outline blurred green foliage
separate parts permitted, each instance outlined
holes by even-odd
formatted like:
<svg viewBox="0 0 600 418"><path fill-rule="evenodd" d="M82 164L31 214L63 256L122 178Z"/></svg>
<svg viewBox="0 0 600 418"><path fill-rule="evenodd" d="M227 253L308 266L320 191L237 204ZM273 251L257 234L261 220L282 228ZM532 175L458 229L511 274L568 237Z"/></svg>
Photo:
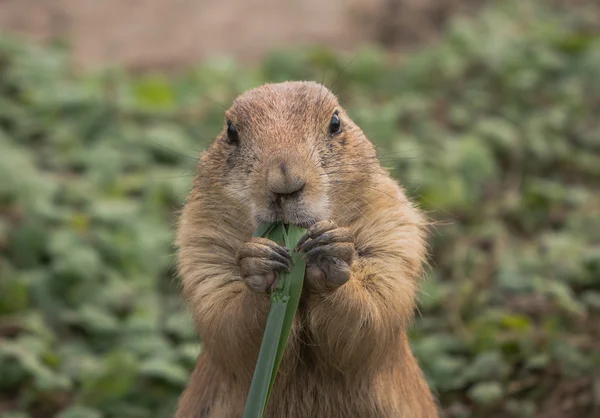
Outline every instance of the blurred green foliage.
<svg viewBox="0 0 600 418"><path fill-rule="evenodd" d="M0 417L120 418L169 417L200 349L191 322L178 293L172 243L175 216L190 186L196 157L222 127L224 106L241 91L268 81L311 79L335 84L334 88L351 115L380 148L383 162L438 224L432 242L431 268L421 296L420 313L411 332L415 352L448 417L592 417L600 413L600 35L583 12L555 13L524 4L499 6L483 11L476 19L455 21L439 43L394 63L379 49L362 49L353 61L322 48L281 51L268 56L257 69L243 69L227 58L214 59L175 77L130 74L117 70L85 75L74 74L67 51L59 47L39 48L2 38L0 42Z"/></svg>

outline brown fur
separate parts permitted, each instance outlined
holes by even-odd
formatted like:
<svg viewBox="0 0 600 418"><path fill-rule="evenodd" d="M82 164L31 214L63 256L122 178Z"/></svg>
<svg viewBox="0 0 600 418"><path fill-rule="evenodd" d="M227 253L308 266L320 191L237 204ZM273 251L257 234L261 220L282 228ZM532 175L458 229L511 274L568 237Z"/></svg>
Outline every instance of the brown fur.
<svg viewBox="0 0 600 418"><path fill-rule="evenodd" d="M305 290L267 411L267 417L382 417L430 418L438 415L435 403L409 346L406 331L413 315L416 292L425 254L424 218L405 196L402 190L379 165L373 145L340 107L335 96L321 85L304 81L265 85L240 95L226 115L238 128L240 145L227 143L226 127L200 159L193 189L183 210L178 230L179 262L184 294L194 311L197 328L203 343L203 351L180 402L176 418L220 417L241 417L260 346L269 306L269 295L251 291L241 278L235 254L249 239L260 220L275 220L269 215L265 184L270 166L283 162L308 181L301 203L290 211L291 221L308 226L318 221L329 220L352 231L356 253L348 282L336 289ZM336 136L328 135L327 129L332 113L338 109L344 131Z"/></svg>

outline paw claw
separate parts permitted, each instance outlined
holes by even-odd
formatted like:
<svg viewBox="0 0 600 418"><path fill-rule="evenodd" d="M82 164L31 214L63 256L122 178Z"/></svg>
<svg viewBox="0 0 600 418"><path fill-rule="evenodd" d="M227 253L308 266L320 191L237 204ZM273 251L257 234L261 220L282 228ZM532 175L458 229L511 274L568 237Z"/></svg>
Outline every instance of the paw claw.
<svg viewBox="0 0 600 418"><path fill-rule="evenodd" d="M347 228L340 228L331 220L318 223L311 227L298 243L297 250L302 253L302 257L307 261L307 282L316 289L339 287L348 281L350 277L351 266L355 251L353 233Z"/></svg>
<svg viewBox="0 0 600 418"><path fill-rule="evenodd" d="M330 230L337 228L337 225L332 221L322 221L317 223L310 227L303 237L301 238L296 247L298 249L310 238L314 239L316 237Z"/></svg>
<svg viewBox="0 0 600 418"><path fill-rule="evenodd" d="M294 261L289 250L268 239L254 237L240 248L236 257L236 260L239 267L241 277L244 281L252 290L262 292L269 292L272 286L276 285L280 271L290 272Z"/></svg>
<svg viewBox="0 0 600 418"><path fill-rule="evenodd" d="M323 245L334 243L353 243L353 238L351 233L348 229L342 228L337 228L337 229L328 231L319 236L306 241L302 245L298 250L304 252L309 252L313 249L318 246Z"/></svg>
<svg viewBox="0 0 600 418"><path fill-rule="evenodd" d="M354 249L353 245L350 243L334 243L332 244L323 245L312 249L306 253L307 259L316 259L321 256L338 258L342 260L351 260Z"/></svg>

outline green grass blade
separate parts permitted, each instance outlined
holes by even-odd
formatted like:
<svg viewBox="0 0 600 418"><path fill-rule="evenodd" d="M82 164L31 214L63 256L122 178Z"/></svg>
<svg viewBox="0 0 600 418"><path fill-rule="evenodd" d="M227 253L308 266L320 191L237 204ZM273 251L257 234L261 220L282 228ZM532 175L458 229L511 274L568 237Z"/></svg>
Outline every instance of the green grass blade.
<svg viewBox="0 0 600 418"><path fill-rule="evenodd" d="M304 278L305 264L298 253L292 252L295 263L290 273L281 273L278 288L273 289L269 313L259 354L244 412L243 418L260 418L264 416L270 395L292 326L294 317L298 306ZM303 228L291 225L287 228L281 223L276 224L261 224L253 236L265 236L272 240L293 250L305 231Z"/></svg>
<svg viewBox="0 0 600 418"><path fill-rule="evenodd" d="M271 304L266 326L255 370L248 395L244 412L243 418L259 418L263 417L266 407L271 386L272 376L274 372L274 368L286 311L286 303L282 302L276 302Z"/></svg>
<svg viewBox="0 0 600 418"><path fill-rule="evenodd" d="M270 385L269 396L274 383L277 372L282 359L298 306L303 284L305 271L305 263L300 254L293 251L292 256L295 263L290 273L286 275L285 282L286 287L284 291L287 298L287 306L281 334ZM289 225L287 232L284 228L284 239L286 247L293 250L302 236L306 231L305 229L294 225Z"/></svg>
<svg viewBox="0 0 600 418"><path fill-rule="evenodd" d="M268 237L271 232L278 224L274 223L261 223L253 234L253 236L258 237Z"/></svg>

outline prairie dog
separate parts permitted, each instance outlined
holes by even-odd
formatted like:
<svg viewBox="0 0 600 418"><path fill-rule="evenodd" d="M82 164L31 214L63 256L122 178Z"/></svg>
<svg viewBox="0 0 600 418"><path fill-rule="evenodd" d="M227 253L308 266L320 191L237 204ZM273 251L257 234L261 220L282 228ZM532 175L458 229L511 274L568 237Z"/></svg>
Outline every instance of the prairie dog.
<svg viewBox="0 0 600 418"><path fill-rule="evenodd" d="M269 291L281 271L290 267L289 250L265 238L252 238L252 233L261 222L282 221L307 227L308 231L298 248L307 256L305 285L296 317L266 414L271 418L290 417L433 418L438 416L437 406L409 346L406 331L413 316L416 292L426 253L424 217L406 197L403 190L379 164L374 146L340 106L336 97L324 86L311 82L288 82L262 85L239 96L225 114L224 128L199 161L193 187L182 211L177 236L179 269L184 295L191 306L203 349L178 406L177 418L217 418L242 417L269 309Z"/></svg>

